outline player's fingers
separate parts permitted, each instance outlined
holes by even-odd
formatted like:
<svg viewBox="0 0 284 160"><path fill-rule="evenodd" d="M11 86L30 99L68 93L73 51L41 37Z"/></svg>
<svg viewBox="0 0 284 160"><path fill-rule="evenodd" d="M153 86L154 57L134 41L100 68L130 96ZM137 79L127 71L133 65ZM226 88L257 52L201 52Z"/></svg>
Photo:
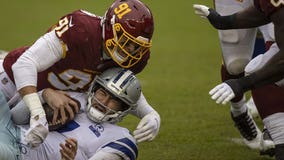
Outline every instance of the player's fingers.
<svg viewBox="0 0 284 160"><path fill-rule="evenodd" d="M215 99L217 103L217 100L220 104L220 100L224 99L224 95L225 96L227 91L225 87L222 85L221 86L217 92L211 97L214 101Z"/></svg>
<svg viewBox="0 0 284 160"><path fill-rule="evenodd" d="M221 92L217 92L211 96L211 99L215 100L219 98L221 96Z"/></svg>
<svg viewBox="0 0 284 160"><path fill-rule="evenodd" d="M225 104L235 97L234 93L231 93L230 95L226 97L224 101L223 100L222 104L226 105Z"/></svg>
<svg viewBox="0 0 284 160"><path fill-rule="evenodd" d="M67 105L65 105L65 108L69 114L69 118L72 119L74 119L74 113L70 105L69 106L69 101Z"/></svg>
<svg viewBox="0 0 284 160"><path fill-rule="evenodd" d="M208 94L213 95L214 94L223 87L221 84L216 86L208 92L210 93Z"/></svg>
<svg viewBox="0 0 284 160"><path fill-rule="evenodd" d="M60 148L60 150L64 152L62 153L68 154L67 151L68 150L66 146L65 145L65 144L60 143L61 150Z"/></svg>
<svg viewBox="0 0 284 160"><path fill-rule="evenodd" d="M216 103L220 104L218 103L223 103L224 100L229 96L230 92L226 90L225 90L223 91L222 92L222 93L219 97L216 102Z"/></svg>
<svg viewBox="0 0 284 160"><path fill-rule="evenodd" d="M145 126L144 127L137 129L134 131L134 135L139 135L143 133L144 133L150 129L149 127Z"/></svg>
<svg viewBox="0 0 284 160"><path fill-rule="evenodd" d="M73 106L74 109L75 107L75 112L78 113L79 111L79 107L77 102L73 100L70 100L69 103L69 105Z"/></svg>
<svg viewBox="0 0 284 160"><path fill-rule="evenodd" d="M73 160L75 158L77 150L77 146L76 143L75 143L68 138L68 139L65 140L66 144L65 142L65 152L68 153L69 158Z"/></svg>
<svg viewBox="0 0 284 160"><path fill-rule="evenodd" d="M217 92L215 91L219 90L215 87L209 91L209 95L211 95L211 96Z"/></svg>
<svg viewBox="0 0 284 160"><path fill-rule="evenodd" d="M220 104L223 100L222 96L220 96L216 101L217 104Z"/></svg>
<svg viewBox="0 0 284 160"><path fill-rule="evenodd" d="M139 139L136 139L138 143L140 143L146 141L150 141L154 139L154 136L151 134L148 135Z"/></svg>
<svg viewBox="0 0 284 160"><path fill-rule="evenodd" d="M70 146L73 151L76 151L77 149L77 140L73 138L69 138L67 140L66 138L66 143L68 143L70 145L72 146Z"/></svg>
<svg viewBox="0 0 284 160"><path fill-rule="evenodd" d="M64 107L60 107L60 111L62 123L65 123L67 119L65 111L65 108Z"/></svg>
<svg viewBox="0 0 284 160"><path fill-rule="evenodd" d="M68 160L66 156L67 156L65 152L61 149L60 150L61 156L61 160Z"/></svg>
<svg viewBox="0 0 284 160"><path fill-rule="evenodd" d="M140 129L141 128L147 124L147 121L142 119L139 123L137 127L136 128L136 129Z"/></svg>
<svg viewBox="0 0 284 160"><path fill-rule="evenodd" d="M52 123L55 124L57 120L59 112L57 108L54 108L53 119L52 118Z"/></svg>
<svg viewBox="0 0 284 160"><path fill-rule="evenodd" d="M193 4L193 8L196 10L200 11L201 10L201 6L197 4Z"/></svg>
<svg viewBox="0 0 284 160"><path fill-rule="evenodd" d="M67 138L66 141L67 142L73 145L74 146L76 146L78 142L77 143L77 139L73 138Z"/></svg>
<svg viewBox="0 0 284 160"><path fill-rule="evenodd" d="M60 146L64 152L68 154L69 155L73 154L72 153L72 149L71 151L72 146L70 144L66 143L64 144L60 144Z"/></svg>
<svg viewBox="0 0 284 160"><path fill-rule="evenodd" d="M213 94L211 98L214 100L218 99L223 95L224 89L222 86L220 87L219 88L214 94Z"/></svg>
<svg viewBox="0 0 284 160"><path fill-rule="evenodd" d="M73 160L75 159L71 157L70 154L65 151L66 150L61 149L60 151L62 159L63 160Z"/></svg>
<svg viewBox="0 0 284 160"><path fill-rule="evenodd" d="M144 138L142 137L146 137L152 133L151 130L148 130L148 131L140 133L141 134L134 135L134 138L138 140Z"/></svg>

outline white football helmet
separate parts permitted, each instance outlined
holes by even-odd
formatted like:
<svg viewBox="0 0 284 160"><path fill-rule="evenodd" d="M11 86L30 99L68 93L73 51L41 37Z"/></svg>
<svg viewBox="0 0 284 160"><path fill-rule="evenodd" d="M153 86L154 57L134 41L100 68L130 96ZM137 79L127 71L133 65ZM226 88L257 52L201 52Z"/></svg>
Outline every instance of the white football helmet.
<svg viewBox="0 0 284 160"><path fill-rule="evenodd" d="M100 75L96 76L90 88L88 95L88 103L86 107L86 112L89 118L94 121L98 123L105 122L116 123L122 120L123 117L128 114L131 109L135 109L137 105L137 102L141 94L141 86L139 81L131 71L126 69L120 68L113 68L105 71ZM123 104L123 109L119 111L112 110L108 107L100 102L95 96L95 92L101 88L102 88L112 95L113 97L119 99ZM105 112L102 112L101 109L97 109L96 107L92 107L94 101L99 106L104 108Z"/></svg>

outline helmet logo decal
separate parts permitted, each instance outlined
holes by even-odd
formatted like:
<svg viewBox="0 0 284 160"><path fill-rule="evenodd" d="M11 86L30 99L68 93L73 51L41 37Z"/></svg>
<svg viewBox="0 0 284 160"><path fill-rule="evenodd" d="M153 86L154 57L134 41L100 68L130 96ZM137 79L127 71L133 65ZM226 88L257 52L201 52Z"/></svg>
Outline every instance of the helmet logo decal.
<svg viewBox="0 0 284 160"><path fill-rule="evenodd" d="M130 12L131 12L131 10L128 5L127 3L122 3L122 4L118 6L119 7L114 9L114 13L116 14L119 19L120 19L126 14Z"/></svg>

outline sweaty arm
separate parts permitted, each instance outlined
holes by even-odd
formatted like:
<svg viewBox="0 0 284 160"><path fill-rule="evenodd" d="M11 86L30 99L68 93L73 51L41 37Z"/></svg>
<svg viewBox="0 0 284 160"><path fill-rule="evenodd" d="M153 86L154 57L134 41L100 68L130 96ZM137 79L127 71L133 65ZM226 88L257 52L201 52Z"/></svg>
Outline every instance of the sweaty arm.
<svg viewBox="0 0 284 160"><path fill-rule="evenodd" d="M25 140L30 147L36 147L40 145L44 140L47 136L48 132L48 124L46 119L44 110L41 103L39 96L36 92L37 80L37 73L46 69L56 62L61 59L64 49L62 49L59 39L56 36L54 31L51 31L40 38L26 51L21 55L12 67L14 77L16 86L26 105L29 109L31 115L30 118L30 127L25 136Z"/></svg>
<svg viewBox="0 0 284 160"><path fill-rule="evenodd" d="M38 112L42 112L41 105L38 98L36 94L37 88L36 90L37 82L37 73L46 69L56 62L62 58L63 54L63 50L62 45L60 41L56 36L54 31L51 31L38 39L28 50L24 53L19 58L12 67L15 82L17 89L22 97L27 97L23 99L27 105L30 109L32 115L37 114L32 112L34 110L28 105L35 106L39 106L37 113Z"/></svg>
<svg viewBox="0 0 284 160"><path fill-rule="evenodd" d="M19 58L12 67L13 72L16 85L18 90L22 89L23 87L30 86L37 86L37 73L42 71L46 69L51 66L62 58L64 54L63 51L64 50L62 46L63 46L59 39L57 38L54 31L50 31L52 32L47 33L36 41L28 50L24 53ZM24 90L23 93L25 93ZM21 78L24 77L26 78Z"/></svg>
<svg viewBox="0 0 284 160"><path fill-rule="evenodd" d="M280 18L284 16L284 9L280 9L271 16L271 19L274 24L275 28L275 34L276 42L280 50L267 62L265 66L264 66L259 70L255 72L250 75L236 80L232 80L226 81L232 88L235 94L236 93L244 92L246 91L257 87L276 82L284 78L284 21Z"/></svg>
<svg viewBox="0 0 284 160"><path fill-rule="evenodd" d="M213 9L203 5L194 5L195 12L196 14L201 16L202 17L206 17L210 22L216 29L224 30L229 29L240 29L257 27L266 24L270 22L269 20L265 18L264 14L262 13L253 6L250 7L242 11L235 13L231 15L221 15L216 11Z"/></svg>

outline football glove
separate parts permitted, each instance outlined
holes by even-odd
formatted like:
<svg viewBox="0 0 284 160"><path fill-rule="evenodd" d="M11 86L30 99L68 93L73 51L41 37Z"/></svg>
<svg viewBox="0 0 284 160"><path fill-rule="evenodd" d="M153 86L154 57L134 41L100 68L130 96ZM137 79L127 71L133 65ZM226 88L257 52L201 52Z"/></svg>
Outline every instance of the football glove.
<svg viewBox="0 0 284 160"><path fill-rule="evenodd" d="M30 120L30 127L26 134L25 135L25 141L26 141L28 146L32 148L38 147L44 141L48 134L48 124L45 115L43 117L39 117L39 115L35 115L37 116L32 116Z"/></svg>
<svg viewBox="0 0 284 160"><path fill-rule="evenodd" d="M232 29L234 25L235 21L236 14L234 14L226 16L222 16L215 10L204 5L194 4L193 7L195 11L195 13L203 18L207 18L213 26L217 29Z"/></svg>
<svg viewBox="0 0 284 160"><path fill-rule="evenodd" d="M221 83L223 84L220 84L216 86L211 90L209 92L210 96L211 94L211 99L215 100L218 104L222 103L224 105L228 102L235 97L235 94L230 86L226 83Z"/></svg>
<svg viewBox="0 0 284 160"><path fill-rule="evenodd" d="M160 125L160 118L159 114L155 111L152 111L143 117L139 123L136 129L133 133L134 137L137 141L139 143L145 141L150 141L154 139L157 135L159 131Z"/></svg>
<svg viewBox="0 0 284 160"><path fill-rule="evenodd" d="M208 7L204 5L194 4L193 7L195 10L195 14L199 15L200 17L205 18L210 14L209 8Z"/></svg>
<svg viewBox="0 0 284 160"><path fill-rule="evenodd" d="M34 148L39 146L44 140L47 136L49 131L48 128L48 124L44 110L41 104L41 102L37 93L30 93L32 94L25 95L23 98L23 100L29 109L30 111L30 127L26 134L25 135L25 140L30 147Z"/></svg>

